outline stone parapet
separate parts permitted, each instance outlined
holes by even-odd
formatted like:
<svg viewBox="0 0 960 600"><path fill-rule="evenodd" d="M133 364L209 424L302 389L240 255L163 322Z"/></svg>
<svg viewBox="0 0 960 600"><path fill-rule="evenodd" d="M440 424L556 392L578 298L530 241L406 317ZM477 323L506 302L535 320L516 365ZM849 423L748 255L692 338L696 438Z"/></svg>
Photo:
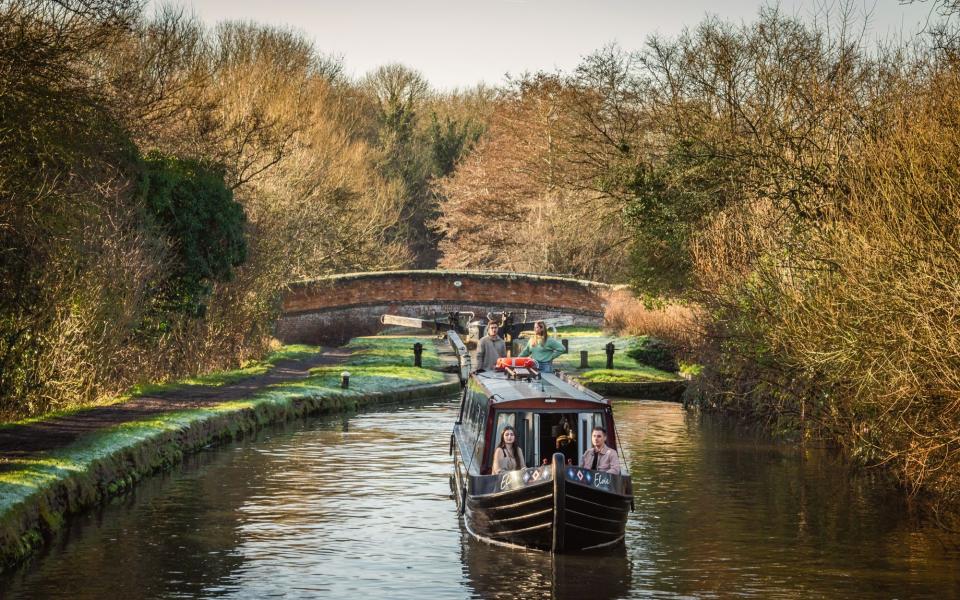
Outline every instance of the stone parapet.
<svg viewBox="0 0 960 600"><path fill-rule="evenodd" d="M525 320L572 314L579 325L601 325L606 293L621 287L602 283L557 276L503 272L473 271L389 271L338 275L291 284L283 299L283 315L276 327L276 336L284 342L296 343L372 333L378 329L380 315L387 313L408 316L420 316L458 311L473 311L480 317L491 311L509 310L518 313Z"/></svg>

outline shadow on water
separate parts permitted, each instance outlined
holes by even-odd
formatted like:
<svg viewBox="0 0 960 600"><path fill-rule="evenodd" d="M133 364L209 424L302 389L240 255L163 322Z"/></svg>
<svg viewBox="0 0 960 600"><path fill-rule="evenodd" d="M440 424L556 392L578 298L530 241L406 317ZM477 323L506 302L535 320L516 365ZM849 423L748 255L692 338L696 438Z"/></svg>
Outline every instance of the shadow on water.
<svg viewBox="0 0 960 600"><path fill-rule="evenodd" d="M466 584L477 598L550 598L554 600L603 600L627 597L631 587L631 564L624 546L591 554L556 555L539 551L526 551L495 546L474 539L462 528L461 556Z"/></svg>

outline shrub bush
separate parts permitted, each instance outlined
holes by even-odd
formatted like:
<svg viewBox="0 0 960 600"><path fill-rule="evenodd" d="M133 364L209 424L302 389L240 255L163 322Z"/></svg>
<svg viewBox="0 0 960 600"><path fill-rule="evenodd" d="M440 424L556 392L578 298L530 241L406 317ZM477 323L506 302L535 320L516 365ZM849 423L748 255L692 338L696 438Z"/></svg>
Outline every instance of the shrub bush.
<svg viewBox="0 0 960 600"><path fill-rule="evenodd" d="M660 339L653 337L643 337L638 340L638 343L630 347L627 351L627 355L638 362L655 368L660 370L674 373L679 371L679 365L672 349L668 343Z"/></svg>

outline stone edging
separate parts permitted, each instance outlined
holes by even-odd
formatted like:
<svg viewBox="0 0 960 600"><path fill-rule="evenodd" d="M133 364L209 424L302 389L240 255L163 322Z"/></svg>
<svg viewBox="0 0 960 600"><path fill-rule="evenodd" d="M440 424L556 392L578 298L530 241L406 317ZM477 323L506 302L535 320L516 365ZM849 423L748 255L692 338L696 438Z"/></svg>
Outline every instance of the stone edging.
<svg viewBox="0 0 960 600"><path fill-rule="evenodd" d="M42 486L0 515L0 574L29 556L49 539L63 524L67 516L101 503L128 490L143 477L170 468L181 461L184 455L198 450L212 443L221 443L235 439L270 424L307 416L336 413L379 404L433 398L452 393L460 389L459 381L448 381L362 395L307 395L283 401L254 401L252 406L196 418L185 425L174 422L155 434L124 447L107 456L91 460L84 470L66 473L62 477Z"/></svg>

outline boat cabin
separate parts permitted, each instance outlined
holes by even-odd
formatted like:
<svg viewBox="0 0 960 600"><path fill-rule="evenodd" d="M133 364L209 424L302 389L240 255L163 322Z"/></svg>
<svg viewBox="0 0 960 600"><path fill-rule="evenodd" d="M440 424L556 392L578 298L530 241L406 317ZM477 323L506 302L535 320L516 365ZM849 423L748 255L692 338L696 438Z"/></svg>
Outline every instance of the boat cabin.
<svg viewBox="0 0 960 600"><path fill-rule="evenodd" d="M567 464L577 465L582 455L591 445L591 432L595 426L603 426L607 432L607 446L618 450L610 401L562 375L546 374L530 377L517 377L514 372L486 371L472 375L465 390L454 436L470 475L490 475L494 456L503 429L509 425L515 429L519 446L523 452L527 467L535 467L550 461L554 453L563 453Z"/></svg>

